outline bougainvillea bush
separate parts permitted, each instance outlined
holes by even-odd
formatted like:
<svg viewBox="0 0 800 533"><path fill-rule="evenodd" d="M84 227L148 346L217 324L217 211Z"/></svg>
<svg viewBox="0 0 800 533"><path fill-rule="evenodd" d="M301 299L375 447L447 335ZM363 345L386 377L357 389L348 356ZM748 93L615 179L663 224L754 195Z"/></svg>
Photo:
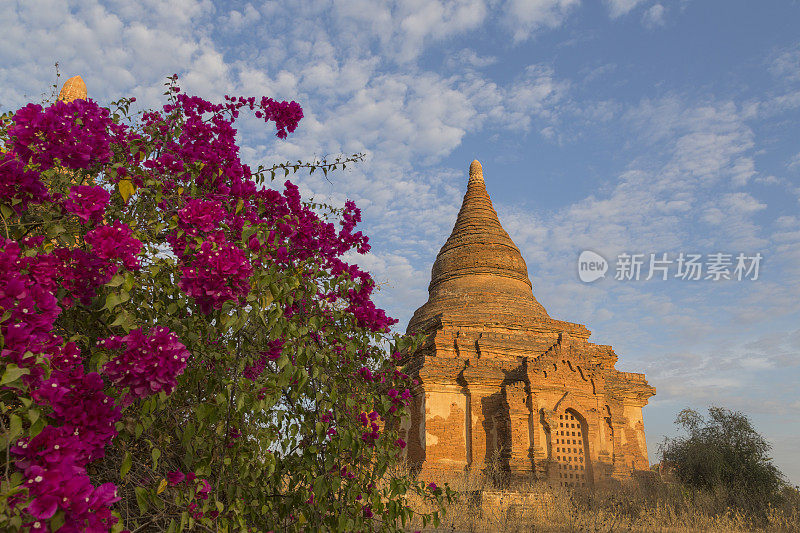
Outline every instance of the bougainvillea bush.
<svg viewBox="0 0 800 533"><path fill-rule="evenodd" d="M220 105L181 92L173 77L167 85L167 103L160 111L130 114L130 99L105 108L90 100L28 106L3 116L0 126L0 323L2 338L0 361L0 529L30 531L345 531L397 530L412 516L403 496L411 489L440 502L449 494L392 474L405 445L399 434L402 416L407 415L411 383L396 363L411 341L388 333L392 321L370 301L375 284L368 274L341 259L348 252L367 252L368 239L355 229L361 214L351 201L338 210L304 202L291 181L272 189L272 177L302 168L329 172L346 161L250 168L239 159L234 123L242 111L275 125L279 139L293 132L303 115L298 103L228 96Z"/></svg>

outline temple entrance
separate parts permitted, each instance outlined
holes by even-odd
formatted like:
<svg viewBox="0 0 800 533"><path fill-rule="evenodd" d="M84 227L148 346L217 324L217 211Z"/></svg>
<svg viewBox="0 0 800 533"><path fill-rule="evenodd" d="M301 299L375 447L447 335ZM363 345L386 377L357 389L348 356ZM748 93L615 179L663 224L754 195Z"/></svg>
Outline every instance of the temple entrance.
<svg viewBox="0 0 800 533"><path fill-rule="evenodd" d="M558 466L557 475L560 486L571 487L580 487L591 486L592 480L589 458L588 442L586 433L586 425L582 418L575 411L568 410L564 413L559 415L558 426L554 436L555 457Z"/></svg>

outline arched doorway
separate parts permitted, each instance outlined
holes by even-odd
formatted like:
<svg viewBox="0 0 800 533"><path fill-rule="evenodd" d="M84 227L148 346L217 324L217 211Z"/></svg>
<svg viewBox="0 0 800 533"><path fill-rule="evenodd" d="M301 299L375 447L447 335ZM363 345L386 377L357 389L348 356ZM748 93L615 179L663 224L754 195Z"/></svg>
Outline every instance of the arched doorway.
<svg viewBox="0 0 800 533"><path fill-rule="evenodd" d="M569 487L582 487L591 486L592 480L586 424L584 419L573 409L569 409L559 415L553 443L557 465L557 478L560 486Z"/></svg>

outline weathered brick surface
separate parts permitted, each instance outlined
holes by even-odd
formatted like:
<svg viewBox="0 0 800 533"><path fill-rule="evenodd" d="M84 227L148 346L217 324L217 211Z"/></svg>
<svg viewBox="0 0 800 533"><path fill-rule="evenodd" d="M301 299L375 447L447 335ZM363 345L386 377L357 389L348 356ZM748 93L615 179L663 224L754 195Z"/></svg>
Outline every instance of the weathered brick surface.
<svg viewBox="0 0 800 533"><path fill-rule="evenodd" d="M455 227L434 263L428 301L416 311L408 326L409 333L425 333L426 340L415 354L412 365L419 380L408 425L408 458L420 466L427 478L445 478L467 469L484 469L491 463L519 478L543 478L556 485L590 485L611 478L621 479L648 468L642 413L642 408L655 392L642 375L616 371L617 356L611 347L588 342L590 331L583 325L552 319L534 296L524 259L499 222L486 190L479 162L471 164L467 191Z"/></svg>
<svg viewBox="0 0 800 533"><path fill-rule="evenodd" d="M71 102L77 99L87 99L87 88L83 80L80 76L75 76L68 79L63 85L57 99L60 101Z"/></svg>

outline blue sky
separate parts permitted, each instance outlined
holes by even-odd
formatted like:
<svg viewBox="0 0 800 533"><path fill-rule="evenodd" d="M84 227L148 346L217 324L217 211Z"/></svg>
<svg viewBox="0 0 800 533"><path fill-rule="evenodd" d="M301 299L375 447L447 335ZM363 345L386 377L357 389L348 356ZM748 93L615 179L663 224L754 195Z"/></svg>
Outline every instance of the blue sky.
<svg viewBox="0 0 800 533"><path fill-rule="evenodd" d="M40 96L53 81L56 60L65 78L80 73L94 98L104 103L123 95L136 96L143 106L157 106L164 77L177 71L185 90L215 99L225 94L264 95L301 102L307 115L297 132L284 142L248 122L241 129L244 157L253 164L365 151L366 162L324 180L317 174L298 179L305 196L340 204L349 197L361 205L374 252L358 261L384 283L377 301L405 326L413 310L425 302L431 264L452 227L465 187L469 162L478 157L500 219L525 256L537 298L555 318L587 324L594 342L614 345L621 370L644 372L658 392L644 412L651 461L663 436L675 434L672 422L680 408L719 405L744 411L774 446L775 461L793 483L800 483L800 461L795 457L800 437L800 61L800 4L794 2L623 0L536 0L224 2L190 0L129 2L0 0L0 110L14 109ZM619 253L760 253L764 256L757 281L614 280L614 262ZM612 263L607 277L590 284L577 278L577 256L586 248L600 253Z"/></svg>

